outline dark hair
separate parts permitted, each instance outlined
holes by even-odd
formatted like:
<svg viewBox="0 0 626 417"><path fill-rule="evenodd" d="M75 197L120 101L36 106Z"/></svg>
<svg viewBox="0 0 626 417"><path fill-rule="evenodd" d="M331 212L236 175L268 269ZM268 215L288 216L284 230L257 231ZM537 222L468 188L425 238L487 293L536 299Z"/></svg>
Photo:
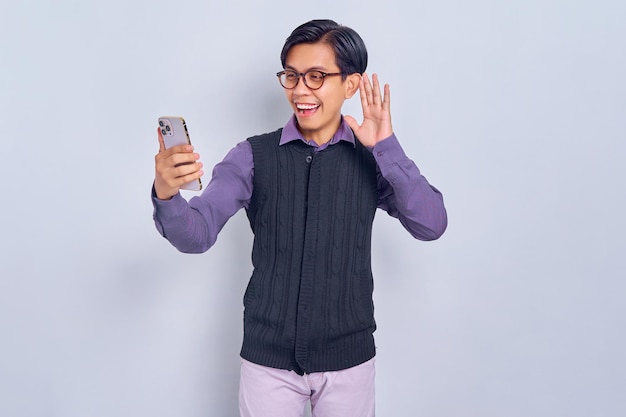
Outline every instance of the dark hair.
<svg viewBox="0 0 626 417"><path fill-rule="evenodd" d="M366 71L368 57L365 45L359 34L351 28L341 25L332 20L312 20L297 27L286 40L280 55L282 67L284 68L289 50L296 45L306 43L310 44L320 42L325 42L333 49L336 59L336 63L342 72L346 74L358 73L362 74Z"/></svg>

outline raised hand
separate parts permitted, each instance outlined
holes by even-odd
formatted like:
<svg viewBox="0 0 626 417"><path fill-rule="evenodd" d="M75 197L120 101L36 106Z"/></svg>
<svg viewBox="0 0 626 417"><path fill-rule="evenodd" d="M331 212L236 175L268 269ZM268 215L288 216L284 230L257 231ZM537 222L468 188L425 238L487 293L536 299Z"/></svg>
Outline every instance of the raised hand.
<svg viewBox="0 0 626 417"><path fill-rule="evenodd" d="M169 199L179 192L181 186L188 182L193 181L199 178L204 174L201 169L203 164L199 161L199 154L193 152L193 145L185 145L173 146L166 150L160 129L157 129L158 133L159 147L159 151L155 158L155 178L154 185L157 198L164 200Z"/></svg>
<svg viewBox="0 0 626 417"><path fill-rule="evenodd" d="M360 125L353 116L345 116L344 119L354 132L358 140L365 146L372 147L377 143L387 138L393 134L390 111L390 89L388 84L384 84L384 95L381 96L380 86L377 74L372 74L373 86L366 73L364 73L360 82L359 90L363 112L363 121Z"/></svg>

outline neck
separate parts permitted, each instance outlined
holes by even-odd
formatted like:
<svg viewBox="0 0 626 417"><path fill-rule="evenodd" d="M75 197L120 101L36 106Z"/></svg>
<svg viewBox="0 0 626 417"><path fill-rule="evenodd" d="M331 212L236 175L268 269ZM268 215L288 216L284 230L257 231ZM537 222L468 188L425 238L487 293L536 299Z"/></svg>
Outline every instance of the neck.
<svg viewBox="0 0 626 417"><path fill-rule="evenodd" d="M312 141L319 145L323 145L330 141L338 130L341 124L341 117L337 122L328 127L322 129L314 130L309 130L303 129L299 123L296 123L297 127L299 131L302 135L304 139L308 141Z"/></svg>

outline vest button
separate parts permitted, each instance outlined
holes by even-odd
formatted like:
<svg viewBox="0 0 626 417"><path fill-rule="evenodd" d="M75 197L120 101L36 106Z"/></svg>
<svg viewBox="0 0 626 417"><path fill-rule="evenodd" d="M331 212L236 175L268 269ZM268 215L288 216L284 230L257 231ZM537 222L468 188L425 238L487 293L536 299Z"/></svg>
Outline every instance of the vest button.
<svg viewBox="0 0 626 417"><path fill-rule="evenodd" d="M310 154L309 157L308 155L305 159L307 163L311 163L311 162L313 158Z"/></svg>

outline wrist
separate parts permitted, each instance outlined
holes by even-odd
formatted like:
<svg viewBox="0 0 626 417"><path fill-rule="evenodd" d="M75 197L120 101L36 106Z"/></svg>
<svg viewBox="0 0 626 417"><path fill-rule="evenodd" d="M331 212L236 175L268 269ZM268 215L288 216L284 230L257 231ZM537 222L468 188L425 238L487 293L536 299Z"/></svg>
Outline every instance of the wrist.
<svg viewBox="0 0 626 417"><path fill-rule="evenodd" d="M164 201L171 200L172 198L176 193L169 192L169 193L157 184L156 180L153 184L153 194L156 199Z"/></svg>

